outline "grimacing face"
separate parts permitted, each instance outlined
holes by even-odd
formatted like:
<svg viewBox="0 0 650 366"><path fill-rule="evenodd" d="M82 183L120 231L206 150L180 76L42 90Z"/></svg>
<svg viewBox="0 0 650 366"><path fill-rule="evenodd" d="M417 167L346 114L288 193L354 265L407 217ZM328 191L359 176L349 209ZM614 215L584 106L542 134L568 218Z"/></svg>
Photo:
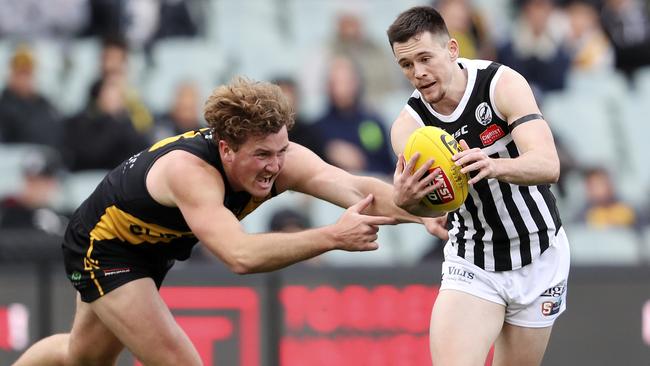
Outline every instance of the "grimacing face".
<svg viewBox="0 0 650 366"><path fill-rule="evenodd" d="M426 101L431 104L439 103L445 96L450 86L452 77L452 69L458 56L458 46L456 41L452 40L445 41L440 36L435 36L429 32L423 32L402 43L397 42L393 44L393 50L397 61L403 73L414 87L419 90Z"/></svg>
<svg viewBox="0 0 650 366"><path fill-rule="evenodd" d="M230 167L228 176L230 183L235 190L243 190L249 193L254 197L262 198L267 196L270 192L275 180L281 171L284 164L285 158L289 145L288 133L285 126L279 132L265 136L253 136L249 138L241 145L237 151L228 148L224 160Z"/></svg>

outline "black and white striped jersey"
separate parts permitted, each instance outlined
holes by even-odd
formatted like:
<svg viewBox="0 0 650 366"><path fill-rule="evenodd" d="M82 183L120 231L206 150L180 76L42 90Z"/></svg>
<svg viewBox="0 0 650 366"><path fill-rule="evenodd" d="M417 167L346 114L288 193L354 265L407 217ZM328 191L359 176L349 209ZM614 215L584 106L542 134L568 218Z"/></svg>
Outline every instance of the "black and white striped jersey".
<svg viewBox="0 0 650 366"><path fill-rule="evenodd" d="M491 271L502 271L520 268L530 263L549 247L550 240L562 226L554 197L549 185L521 186L502 182L495 179L483 179L470 187L468 198L460 208L449 214L448 225L450 239L446 251L452 251L481 268ZM412 117L422 125L436 126L445 130L459 140L464 139L471 148L480 147L490 158L514 158L519 156L519 151L511 135L506 119L494 106L494 90L496 83L506 66L491 61L458 59L459 66L467 70L468 80L465 92L457 108L449 115L443 115L437 112L423 99L418 90L414 91L405 107Z"/></svg>

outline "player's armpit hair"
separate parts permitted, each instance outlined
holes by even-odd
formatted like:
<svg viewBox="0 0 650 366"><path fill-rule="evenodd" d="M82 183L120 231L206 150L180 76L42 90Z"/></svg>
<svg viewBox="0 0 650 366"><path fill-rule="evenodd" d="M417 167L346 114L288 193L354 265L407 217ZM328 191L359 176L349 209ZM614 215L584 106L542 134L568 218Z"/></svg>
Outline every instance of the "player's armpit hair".
<svg viewBox="0 0 650 366"><path fill-rule="evenodd" d="M509 125L509 130L512 131L518 126L526 122L537 119L544 119L543 115L535 113L536 114L529 114L519 118L513 122Z"/></svg>

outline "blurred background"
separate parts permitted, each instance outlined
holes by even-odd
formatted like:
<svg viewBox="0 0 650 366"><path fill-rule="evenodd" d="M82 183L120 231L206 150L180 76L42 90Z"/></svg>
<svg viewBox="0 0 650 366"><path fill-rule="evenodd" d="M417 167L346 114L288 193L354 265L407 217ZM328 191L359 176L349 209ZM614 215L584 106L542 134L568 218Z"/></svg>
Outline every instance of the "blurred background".
<svg viewBox="0 0 650 366"><path fill-rule="evenodd" d="M610 364L650 365L650 165L645 144L650 136L650 8L648 0L245 0L0 0L0 329L0 361L10 361L40 336L69 328L74 295L61 270L60 240L70 214L93 190L110 168L157 140L205 125L201 106L213 88L237 75L278 83L294 102L298 120L290 139L309 147L329 162L354 173L367 174L391 181L395 158L390 147L388 129L413 91L394 61L384 32L398 14L412 5L434 5L444 16L453 37L460 41L461 57L488 59L506 64L527 77L555 137L562 167L561 181L553 187L572 249L572 289L569 293L569 310L557 326L545 364ZM215 318L233 322L230 333L213 334L201 354L218 354L206 364L281 365L426 365L426 325L438 282L442 245L418 225L408 224L380 229L380 250L368 253L332 252L272 275L238 277L227 274L221 264L198 248L189 261L177 264L171 274L168 299L192 297L182 292L200 285L218 292L225 288L240 288L254 300L224 310L213 303ZM296 193L286 193L265 204L242 222L249 232L297 230L332 223L343 210ZM336 317L350 312L362 317L362 308L378 306L373 296L395 300L373 319L383 319L384 325L367 322L348 324ZM255 317L262 332L245 341L244 310L254 303L261 308ZM389 325L393 312L418 314L409 325ZM352 301L340 315L334 311L341 296ZM387 355L366 358L368 346ZM246 358L244 350L257 349L259 358ZM610 331L603 335L597 326L605 324ZM574 363L555 361L574 357ZM315 303L304 303L311 293Z"/></svg>

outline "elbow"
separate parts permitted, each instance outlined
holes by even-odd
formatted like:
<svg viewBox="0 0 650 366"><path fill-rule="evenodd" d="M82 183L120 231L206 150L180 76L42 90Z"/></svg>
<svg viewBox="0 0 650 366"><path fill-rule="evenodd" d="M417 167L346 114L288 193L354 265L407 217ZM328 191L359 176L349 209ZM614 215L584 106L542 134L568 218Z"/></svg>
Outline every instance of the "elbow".
<svg viewBox="0 0 650 366"><path fill-rule="evenodd" d="M551 184L554 184L558 182L560 177L560 172L561 170L559 161L556 161L551 165L552 167L549 178Z"/></svg>
<svg viewBox="0 0 650 366"><path fill-rule="evenodd" d="M548 183L551 184L556 184L559 180L560 174L560 170L558 169L554 169L556 170L551 171L548 177Z"/></svg>
<svg viewBox="0 0 650 366"><path fill-rule="evenodd" d="M240 275L244 275L248 274L255 273L254 268L244 261L238 260L233 260L226 263L230 271L231 271L236 274Z"/></svg>
<svg viewBox="0 0 650 366"><path fill-rule="evenodd" d="M240 263L227 263L227 265L230 271L236 274L241 275L252 273L250 269L246 266Z"/></svg>
<svg viewBox="0 0 650 366"><path fill-rule="evenodd" d="M243 275L255 273L259 272L258 267L251 256L244 253L237 253L230 258L226 263L229 269L234 273L239 275Z"/></svg>

